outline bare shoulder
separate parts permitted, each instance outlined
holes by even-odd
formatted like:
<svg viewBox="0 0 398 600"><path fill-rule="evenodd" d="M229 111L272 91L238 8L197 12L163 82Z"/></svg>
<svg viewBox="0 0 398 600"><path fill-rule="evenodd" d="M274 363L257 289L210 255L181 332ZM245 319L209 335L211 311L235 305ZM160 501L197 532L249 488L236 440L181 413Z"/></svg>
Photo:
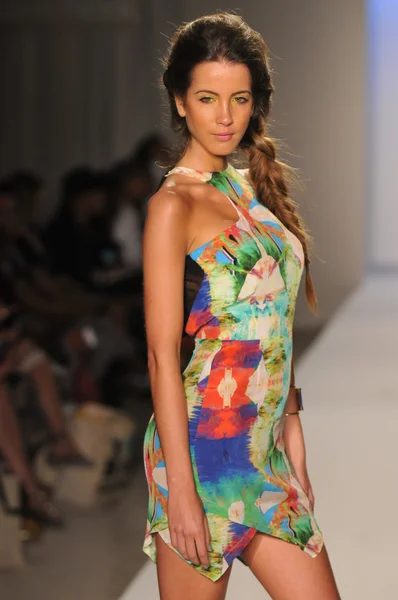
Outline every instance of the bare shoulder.
<svg viewBox="0 0 398 600"><path fill-rule="evenodd" d="M174 215L180 213L182 214L187 211L188 206L186 200L180 190L174 187L163 186L148 200L148 212L160 214L165 217L170 213Z"/></svg>
<svg viewBox="0 0 398 600"><path fill-rule="evenodd" d="M190 219L190 202L187 198L187 194L176 186L167 186L163 185L150 199L148 204L144 232L143 245L145 253L145 248L150 247L152 256L154 252L155 245L159 244L164 253L166 246L173 247L175 251L185 255L188 244L188 234Z"/></svg>
<svg viewBox="0 0 398 600"><path fill-rule="evenodd" d="M148 203L148 216L154 217L162 219L175 218L182 219L187 218L189 211L189 202L187 202L186 196L176 187L166 186L162 186L150 199Z"/></svg>

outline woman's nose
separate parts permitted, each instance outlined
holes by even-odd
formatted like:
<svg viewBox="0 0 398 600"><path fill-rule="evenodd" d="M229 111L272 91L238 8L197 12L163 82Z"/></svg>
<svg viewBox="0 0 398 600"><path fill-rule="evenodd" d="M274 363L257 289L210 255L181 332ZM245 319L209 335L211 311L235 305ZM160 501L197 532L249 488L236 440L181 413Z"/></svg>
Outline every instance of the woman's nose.
<svg viewBox="0 0 398 600"><path fill-rule="evenodd" d="M228 104L223 105L219 104L219 110L217 116L217 123L226 126L230 125L233 121L230 105Z"/></svg>

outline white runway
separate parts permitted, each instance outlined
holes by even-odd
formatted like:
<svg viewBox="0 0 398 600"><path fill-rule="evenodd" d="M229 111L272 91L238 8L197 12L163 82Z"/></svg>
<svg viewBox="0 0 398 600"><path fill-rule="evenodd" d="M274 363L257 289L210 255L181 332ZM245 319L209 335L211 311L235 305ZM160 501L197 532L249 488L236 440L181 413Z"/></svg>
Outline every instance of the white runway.
<svg viewBox="0 0 398 600"><path fill-rule="evenodd" d="M348 300L296 366L296 381L303 389L305 411L302 417L307 446L309 470L315 493L317 519L324 533L326 542L343 600L396 600L398 596L398 527L397 523L398 487L397 451L398 427L398 278L374 277L369 279ZM227 600L264 600L267 596L246 567L235 560ZM155 566L148 560L120 600L158 600Z"/></svg>

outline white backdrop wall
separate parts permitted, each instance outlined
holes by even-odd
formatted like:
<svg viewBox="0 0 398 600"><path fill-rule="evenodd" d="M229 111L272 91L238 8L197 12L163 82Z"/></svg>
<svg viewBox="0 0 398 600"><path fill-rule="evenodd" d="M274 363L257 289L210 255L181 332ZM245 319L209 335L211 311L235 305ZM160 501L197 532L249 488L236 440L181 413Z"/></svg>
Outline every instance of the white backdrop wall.
<svg viewBox="0 0 398 600"><path fill-rule="evenodd" d="M394 272L398 274L398 237L397 233L398 213L398 118L397 114L398 98L398 0L368 0L369 57L368 93L371 100L369 115L371 127L369 138L369 166L368 239L369 243L368 254L368 262L372 271Z"/></svg>

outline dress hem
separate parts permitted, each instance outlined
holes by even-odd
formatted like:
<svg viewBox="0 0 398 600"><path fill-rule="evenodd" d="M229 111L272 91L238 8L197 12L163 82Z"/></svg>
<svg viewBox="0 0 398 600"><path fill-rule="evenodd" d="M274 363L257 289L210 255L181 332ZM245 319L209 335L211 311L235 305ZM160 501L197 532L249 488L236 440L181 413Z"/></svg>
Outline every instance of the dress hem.
<svg viewBox="0 0 398 600"><path fill-rule="evenodd" d="M164 542L188 564L201 574L214 582L221 578L221 577L232 564L236 558L246 566L248 566L241 557L241 555L251 541L258 533L278 539L296 546L312 558L316 558L320 553L324 545L324 539L322 534L320 534L320 539L317 551L311 548L310 542L313 536L311 536L305 546L297 543L292 539L286 539L272 533L255 528L250 528L234 546L226 553L222 555L218 554L216 555L222 557L222 563L218 566L213 566L208 570L204 569L201 565L197 566L186 560L170 542L169 527L160 527L156 524L151 527L145 536L143 551L156 565L156 549L153 538L154 534L158 533ZM230 561L228 560L237 546L245 542L247 537L248 539L238 556L233 557ZM229 566L223 569L223 561ZM237 523L237 521L228 520L232 523Z"/></svg>

